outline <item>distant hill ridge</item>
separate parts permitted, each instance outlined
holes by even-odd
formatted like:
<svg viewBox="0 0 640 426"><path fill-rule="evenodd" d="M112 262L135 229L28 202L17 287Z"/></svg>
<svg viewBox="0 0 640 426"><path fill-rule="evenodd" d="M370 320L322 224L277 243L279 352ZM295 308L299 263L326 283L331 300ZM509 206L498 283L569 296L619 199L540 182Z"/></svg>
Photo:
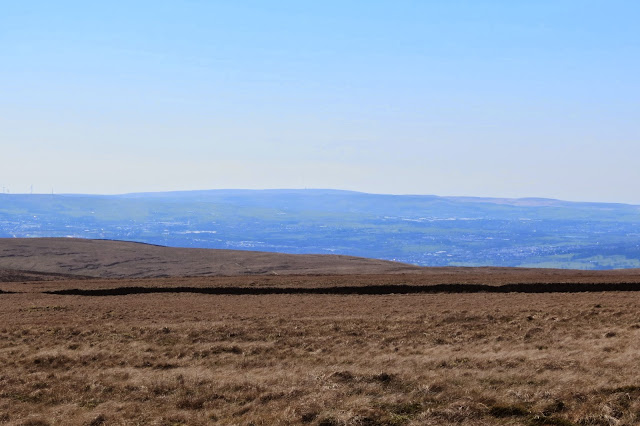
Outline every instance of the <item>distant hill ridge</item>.
<svg viewBox="0 0 640 426"><path fill-rule="evenodd" d="M51 237L67 237L132 241L175 247L244 250L297 254L336 254L394 261L423 266L476 266L599 269L640 268L640 206L627 204L575 202L535 198L509 199L423 195L387 195L323 189L283 190L213 190L126 194L122 195L26 195L0 194L0 238Z"/></svg>

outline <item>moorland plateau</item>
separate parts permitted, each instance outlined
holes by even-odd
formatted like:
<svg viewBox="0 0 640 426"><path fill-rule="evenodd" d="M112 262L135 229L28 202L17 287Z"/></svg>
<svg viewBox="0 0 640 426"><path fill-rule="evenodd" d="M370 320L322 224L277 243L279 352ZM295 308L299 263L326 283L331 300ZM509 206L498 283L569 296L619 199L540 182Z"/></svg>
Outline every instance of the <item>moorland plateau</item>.
<svg viewBox="0 0 640 426"><path fill-rule="evenodd" d="M355 258L276 255L189 251L129 243L46 239L0 242L0 423L16 425L202 425L206 424L245 425L422 425L426 424L619 425L640 423L640 372L637 355L640 348L640 270L598 271L502 268L426 268ZM185 273L189 267L199 267L195 277ZM235 269L220 266L231 262L238 255Z"/></svg>

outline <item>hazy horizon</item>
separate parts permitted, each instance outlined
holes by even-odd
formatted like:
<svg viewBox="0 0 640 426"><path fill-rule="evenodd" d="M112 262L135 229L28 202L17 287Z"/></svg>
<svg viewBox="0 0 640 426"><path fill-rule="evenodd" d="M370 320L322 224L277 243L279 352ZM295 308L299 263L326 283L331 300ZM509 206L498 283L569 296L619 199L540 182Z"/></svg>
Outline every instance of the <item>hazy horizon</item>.
<svg viewBox="0 0 640 426"><path fill-rule="evenodd" d="M474 195L472 196L460 194L427 194L405 193L390 193L331 188L202 188L200 189L173 190L159 191L140 191L117 193L68 192L63 193L51 192L0 192L0 195L28 195L89 196L124 196L142 194L166 194L175 193L212 192L218 191L220 192L249 191L298 192L309 191L324 192L339 192L354 193L368 195L380 195L420 197L433 197L455 199L502 200L543 200L576 203L617 204L621 204L635 206L640 206L640 203L629 203L610 201L584 200L575 200L544 197L529 196L521 197L506 197Z"/></svg>
<svg viewBox="0 0 640 426"><path fill-rule="evenodd" d="M0 141L0 185L15 193L62 193L114 194L202 189L331 188L373 193L510 198L548 198L560 200L640 204L639 173L640 137L637 114L640 109L640 32L635 21L640 5L629 1L451 2L375 1L362 4L331 1L310 4L281 0L270 2L123 2L36 1L6 4L0 17Z"/></svg>

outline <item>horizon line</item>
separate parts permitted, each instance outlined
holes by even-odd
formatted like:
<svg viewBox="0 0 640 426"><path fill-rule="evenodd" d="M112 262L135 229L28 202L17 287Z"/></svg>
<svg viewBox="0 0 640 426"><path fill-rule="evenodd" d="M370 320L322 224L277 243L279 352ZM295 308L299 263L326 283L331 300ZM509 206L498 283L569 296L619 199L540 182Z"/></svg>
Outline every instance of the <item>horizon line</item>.
<svg viewBox="0 0 640 426"><path fill-rule="evenodd" d="M520 197L498 196L458 195L445 195L409 193L387 193L362 191L346 189L326 188L219 188L146 191L140 191L117 193L61 192L62 193L34 192L1 192L0 196L80 196L103 197L116 197L142 195L190 193L201 192L298 192L312 191L316 192L320 191L350 193L356 194L367 195L419 197L434 197L448 199L462 199L472 201L486 200L521 201L544 201L570 203L595 204L612 204L617 205L640 206L640 203L619 202L607 201L573 200L569 200L557 198L540 196L526 196Z"/></svg>

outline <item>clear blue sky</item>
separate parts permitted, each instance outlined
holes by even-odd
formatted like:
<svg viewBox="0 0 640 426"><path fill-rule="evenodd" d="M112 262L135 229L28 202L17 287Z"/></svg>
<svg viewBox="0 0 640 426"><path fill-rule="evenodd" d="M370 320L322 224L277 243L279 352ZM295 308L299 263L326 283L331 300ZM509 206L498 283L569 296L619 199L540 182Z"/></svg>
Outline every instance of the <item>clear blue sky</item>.
<svg viewBox="0 0 640 426"><path fill-rule="evenodd" d="M575 0L303 1L26 1L3 2L0 17L0 184L15 192L52 192L117 193L140 191L222 188L337 188L371 192L512 197L532 196L591 201L640 202L640 2Z"/></svg>

